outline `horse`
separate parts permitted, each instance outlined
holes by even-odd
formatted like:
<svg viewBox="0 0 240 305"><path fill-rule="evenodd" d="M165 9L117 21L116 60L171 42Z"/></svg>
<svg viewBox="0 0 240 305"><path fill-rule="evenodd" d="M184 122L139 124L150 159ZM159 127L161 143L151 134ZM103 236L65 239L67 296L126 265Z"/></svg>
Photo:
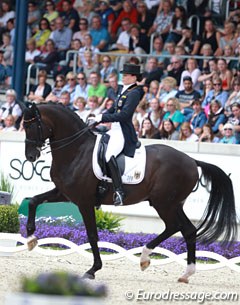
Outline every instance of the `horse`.
<svg viewBox="0 0 240 305"><path fill-rule="evenodd" d="M195 160L186 154L166 145L160 144L146 145L146 162L145 175L141 183L133 185L125 184L124 188L127 195L123 205L130 205L147 200L156 211L165 224L164 231L143 247L140 259L140 266L143 271L150 265L150 255L156 246L177 232L182 234L187 246L187 264L186 271L179 277L178 282L188 283L191 275L195 273L196 255L196 241L210 243L220 238L223 243L230 243L234 241L237 231L237 220L232 182L228 175L217 166L204 162ZM39 157L47 139L52 155L52 161L50 175L55 187L51 190L31 198L29 204L29 214L26 228L28 239L28 249L32 250L37 244L37 239L34 235L36 210L37 206L44 202L57 202L70 201L77 205L82 216L93 255L93 265L82 277L95 279L95 273L103 267L98 246L98 235L95 217L96 191L99 181L94 174L92 166L92 159L93 151L96 140L96 134L73 111L62 105L54 103L32 105L24 110L23 122L26 134L25 145L25 154L27 161L35 162ZM200 182L210 193L206 209L198 227L194 226L184 212L183 207L185 201L189 195ZM108 183L109 188L105 197L100 199L100 204L111 205L113 193L112 183ZM198 171L199 166L201 170L201 176Z"/></svg>

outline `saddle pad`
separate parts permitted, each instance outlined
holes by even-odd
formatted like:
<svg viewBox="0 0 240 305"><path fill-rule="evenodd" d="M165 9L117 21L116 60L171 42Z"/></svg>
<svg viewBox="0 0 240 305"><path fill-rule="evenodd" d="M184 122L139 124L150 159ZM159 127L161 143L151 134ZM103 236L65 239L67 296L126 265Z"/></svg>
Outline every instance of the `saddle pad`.
<svg viewBox="0 0 240 305"><path fill-rule="evenodd" d="M143 179L145 174L146 160L146 151L145 146L141 145L140 149L136 149L135 153L134 158L126 157L125 155L125 168L124 172L122 176L122 182L125 184L136 184L140 183ZM97 135L97 137L95 145L93 152L93 156L92 161L93 171L96 177L100 180L104 179L108 181L108 182L112 182L112 179L103 175L102 171L99 165L97 160L98 160L97 156L99 143L101 138L101 135Z"/></svg>

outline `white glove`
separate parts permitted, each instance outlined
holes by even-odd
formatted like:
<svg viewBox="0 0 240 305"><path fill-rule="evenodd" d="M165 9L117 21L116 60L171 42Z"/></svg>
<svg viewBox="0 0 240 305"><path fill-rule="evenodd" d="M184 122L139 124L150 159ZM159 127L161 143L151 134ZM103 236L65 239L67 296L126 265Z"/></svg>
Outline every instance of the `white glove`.
<svg viewBox="0 0 240 305"><path fill-rule="evenodd" d="M96 121L98 123L102 121L102 114L100 114L96 115L97 116L90 118Z"/></svg>

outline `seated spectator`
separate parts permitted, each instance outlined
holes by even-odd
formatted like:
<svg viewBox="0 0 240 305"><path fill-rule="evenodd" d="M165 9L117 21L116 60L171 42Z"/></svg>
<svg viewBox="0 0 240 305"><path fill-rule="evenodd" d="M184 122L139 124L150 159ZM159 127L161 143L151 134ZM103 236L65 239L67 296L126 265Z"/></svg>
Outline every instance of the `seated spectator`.
<svg viewBox="0 0 240 305"><path fill-rule="evenodd" d="M207 121L207 118L204 112L201 107L201 101L199 100L194 100L192 103L193 112L191 117L189 121L191 125L191 127L194 133L199 136L201 134L203 126Z"/></svg>
<svg viewBox="0 0 240 305"><path fill-rule="evenodd" d="M114 101L117 99L118 95L120 95L123 87L122 85L118 84L118 75L114 73L111 73L108 77L108 81L109 85L107 89L107 91L106 98L110 99Z"/></svg>
<svg viewBox="0 0 240 305"><path fill-rule="evenodd" d="M16 91L12 89L8 89L6 92L6 101L2 106L0 110L0 124L4 127L5 127L4 123L4 119L9 115L13 115L15 122L15 127L18 128L19 126L20 120L21 122L22 111L17 101L17 96Z"/></svg>
<svg viewBox="0 0 240 305"><path fill-rule="evenodd" d="M186 70L182 71L179 89L179 90L183 90L184 89L183 78L184 80L187 76L190 77L191 77L193 89L199 91L200 87L200 83L199 83L198 79L201 74L201 72L197 65L197 63L196 59L192 58L188 58L186 64Z"/></svg>
<svg viewBox="0 0 240 305"><path fill-rule="evenodd" d="M92 19L90 33L93 39L92 43L94 47L95 47L101 51L103 52L108 50L108 46L110 38L107 29L102 26L101 23L101 17L99 16L94 16Z"/></svg>
<svg viewBox="0 0 240 305"><path fill-rule="evenodd" d="M48 39L49 38L51 33L50 24L47 18L42 18L39 23L39 28L34 35L33 38L36 42L36 46L41 50L44 50L45 44Z"/></svg>
<svg viewBox="0 0 240 305"><path fill-rule="evenodd" d="M218 75L217 58L211 58L206 60L206 64L204 68L202 68L202 73L199 77L198 80L201 84L201 82L205 82L207 80L212 80L212 78L218 76ZM205 63L205 60L204 61Z"/></svg>
<svg viewBox="0 0 240 305"><path fill-rule="evenodd" d="M7 78L7 74L6 65L4 59L4 51L0 50L0 84L5 84L5 82Z"/></svg>
<svg viewBox="0 0 240 305"><path fill-rule="evenodd" d="M114 44L113 50L117 50L122 52L120 53L128 52L129 48L130 31L131 27L131 22L129 18L123 18L121 22L121 27L122 29L117 39L116 44Z"/></svg>
<svg viewBox="0 0 240 305"><path fill-rule="evenodd" d="M159 99L153 98L150 103L150 108L149 110L148 117L151 121L155 128L159 128L160 125L162 121L163 115L163 110L158 100Z"/></svg>
<svg viewBox="0 0 240 305"><path fill-rule="evenodd" d="M163 45L164 47L163 41L161 37L162 36L155 36L153 40L153 51L150 53L153 55L157 55L158 63L159 67L162 67L160 68L165 69L169 62L168 58L161 55L165 55L168 53L164 50Z"/></svg>
<svg viewBox="0 0 240 305"><path fill-rule="evenodd" d="M200 48L201 44L201 40L200 36L193 32L192 28L185 26L182 30L182 36L181 40L177 43L177 46L183 46L188 55L198 55L199 53Z"/></svg>
<svg viewBox="0 0 240 305"><path fill-rule="evenodd" d="M55 9L55 5L53 1L51 0L47 0L46 2L45 9L46 7L46 12L44 13L43 18L46 18L49 22L50 23L56 19L59 15L58 11Z"/></svg>
<svg viewBox="0 0 240 305"><path fill-rule="evenodd" d="M157 96L159 98L161 105L161 106L165 111L166 109L166 104L169 99L170 98L175 97L178 91L176 88L177 83L175 78L171 77L166 77L164 78L163 78L160 84L159 89Z"/></svg>
<svg viewBox="0 0 240 305"><path fill-rule="evenodd" d="M213 53L214 56L218 56L222 55L222 51L220 47L220 39L221 35L220 34L215 28L213 20L209 19L206 19L204 25L204 31L201 40L201 54L203 54L202 51L202 47L204 44L208 44L211 45Z"/></svg>
<svg viewBox="0 0 240 305"><path fill-rule="evenodd" d="M213 91L213 83L212 79L207 79L207 80L203 82L203 86L201 96L202 94L201 99L201 103L212 89Z"/></svg>
<svg viewBox="0 0 240 305"><path fill-rule="evenodd" d="M112 38L115 38L118 32L118 30L122 22L123 18L129 18L132 24L137 24L137 11L135 7L133 5L131 1L125 0L124 2L123 0L123 5L122 9L113 24L112 29L112 33L111 31Z"/></svg>
<svg viewBox="0 0 240 305"><path fill-rule="evenodd" d="M59 102L60 103L62 104L71 110L74 110L73 105L71 102L71 99L70 92L66 91L62 91L60 95Z"/></svg>
<svg viewBox="0 0 240 305"><path fill-rule="evenodd" d="M240 77L235 77L232 82L232 91L230 95L227 100L226 104L225 105L225 114L228 118L229 115L231 115L231 108L232 104L237 103L239 103L240 105Z"/></svg>
<svg viewBox="0 0 240 305"><path fill-rule="evenodd" d="M232 124L228 123L226 123L223 127L223 137L224 138L220 139L219 143L228 144L237 144L237 140L234 134L234 126Z"/></svg>
<svg viewBox="0 0 240 305"><path fill-rule="evenodd" d="M129 53L133 53L137 55L142 54L147 54L149 53L150 45L149 39L147 35L143 33L141 33L139 25L135 24L132 24L131 27L130 31L129 46ZM141 57L140 60L141 61L142 61Z"/></svg>
<svg viewBox="0 0 240 305"><path fill-rule="evenodd" d="M82 67L77 70L80 72L84 72L84 73L86 76L88 84L90 81L89 79L92 72L99 72L99 68L98 64L95 63L93 59L93 55L91 51L88 50L84 52L84 59L85 63Z"/></svg>
<svg viewBox="0 0 240 305"><path fill-rule="evenodd" d="M102 104L100 105L101 113L105 113L106 112L113 106L114 102L114 100L106 98L105 98Z"/></svg>
<svg viewBox="0 0 240 305"><path fill-rule="evenodd" d="M1 0L1 5L0 9L1 13L0 18L0 45L2 42L2 34L6 32L8 30L7 27L7 23L9 20L10 19L14 19L15 17L15 13L11 6L11 2L4 0L2 2Z"/></svg>
<svg viewBox="0 0 240 305"><path fill-rule="evenodd" d="M153 21L155 17L152 13L152 12L148 10L146 3L142 0L141 0L137 2L137 7L136 5L137 11L137 24L140 26L141 32L142 33L147 35L153 23Z"/></svg>
<svg viewBox="0 0 240 305"><path fill-rule="evenodd" d="M199 92L193 89L193 87L192 78L189 76L185 76L183 80L183 84L184 88L183 90L179 90L176 95L176 98L178 98L180 106L180 109L184 115L186 121L189 121L192 115L193 111L192 107L192 103L193 101L201 98L201 96Z"/></svg>
<svg viewBox="0 0 240 305"><path fill-rule="evenodd" d="M174 57L171 57L171 62L167 67L167 76L169 76L175 78L177 82L177 86L181 85L180 84L181 77L182 73L185 69L184 68L183 62L181 58L176 56L172 56Z"/></svg>
<svg viewBox="0 0 240 305"><path fill-rule="evenodd" d="M87 51L91 51L92 53L92 58L95 63L98 64L99 60L99 49L93 46L92 41L92 36L89 34L85 34L84 37L84 46L80 48L79 53L78 62L78 66L80 67L85 65L86 63L85 59L84 58L84 52Z"/></svg>
<svg viewBox="0 0 240 305"><path fill-rule="evenodd" d="M9 114L4 120L4 124L2 124L6 127L1 128L1 125L0 127L0 131L7 132L11 131L15 131L17 130L15 126L15 120L13 115L11 114Z"/></svg>
<svg viewBox="0 0 240 305"><path fill-rule="evenodd" d="M208 71L210 70L209 63L209 57L211 57L213 56L213 52L212 47L211 45L206 43L202 47L202 59L199 59L198 61L198 65L201 71L207 70ZM217 61L214 57L214 59L216 62L217 65Z"/></svg>
<svg viewBox="0 0 240 305"><path fill-rule="evenodd" d="M92 18L97 15L95 11L94 10L94 2L89 0L85 0L87 1L84 1L81 9L80 14L79 12L80 19L83 18L87 19L88 20L88 24L91 24L92 22Z"/></svg>
<svg viewBox="0 0 240 305"><path fill-rule="evenodd" d="M109 75L113 73L117 74L117 70L115 68L112 63L111 57L108 55L103 55L102 60L102 66L100 72L101 82L107 84L108 84L108 79Z"/></svg>
<svg viewBox="0 0 240 305"><path fill-rule="evenodd" d="M207 123L203 125L202 132L199 137L199 142L202 142L215 143L219 142L219 138L215 136L211 126L211 125Z"/></svg>
<svg viewBox="0 0 240 305"><path fill-rule="evenodd" d="M224 24L224 33L222 37L220 39L220 46L222 53L220 55L224 54L223 53L224 47L227 45L231 46L234 50L236 48L236 44L237 42L234 34L235 32L235 27L234 23L227 21L225 21Z"/></svg>
<svg viewBox="0 0 240 305"><path fill-rule="evenodd" d="M99 73L95 72L91 72L90 75L89 79L90 81L90 85L88 91L88 97L97 96L98 100L98 105L102 105L101 104L106 96L107 91L107 87L103 84L102 85L100 81L100 77Z"/></svg>
<svg viewBox="0 0 240 305"><path fill-rule="evenodd" d="M63 74L59 74L58 76L57 74L56 80L54 86L52 90L46 98L45 101L48 102L50 101L55 102L59 102L59 99L62 92L63 87L65 86L66 82L65 76Z"/></svg>
<svg viewBox="0 0 240 305"><path fill-rule="evenodd" d="M11 45L15 46L14 45L15 41L15 19L11 18L7 21L7 31L10 35L11 39ZM27 27L27 40L30 35L29 30Z"/></svg>
<svg viewBox="0 0 240 305"><path fill-rule="evenodd" d="M224 109L221 104L221 102L216 99L210 103L210 105L207 123L209 123L211 126L214 133L214 134L218 134L219 132L219 127L226 122L226 117L224 114Z"/></svg>
<svg viewBox="0 0 240 305"><path fill-rule="evenodd" d="M169 33L171 26L172 19L174 14L172 10L172 6L170 1L168 0L162 0L159 5L163 6L162 7L162 9L158 11L158 13L154 20L153 25L150 29L148 34L149 36L153 33L155 33L162 36L164 43Z"/></svg>
<svg viewBox="0 0 240 305"><path fill-rule="evenodd" d="M156 80L152 80L149 86L149 88L146 84L143 89L144 89L145 93L142 99L143 101L144 99L149 106L149 102L150 103L152 99L157 98L158 100L159 83L160 82Z"/></svg>
<svg viewBox="0 0 240 305"><path fill-rule="evenodd" d="M48 39L45 44L45 50L40 53L40 55L34 57L34 63L36 63L38 67L45 70L46 72L50 74L54 72L53 71L54 67L58 60L58 52L56 51L54 42L52 39Z"/></svg>
<svg viewBox="0 0 240 305"><path fill-rule="evenodd" d="M149 118L145 118L142 122L141 128L140 129L139 138L143 138L152 139L154 135L155 135L157 130L156 129L153 124Z"/></svg>
<svg viewBox="0 0 240 305"><path fill-rule="evenodd" d="M41 13L35 1L28 1L28 19L27 21L30 28L31 33L34 34L36 33L38 29L38 25L41 18Z"/></svg>
<svg viewBox="0 0 240 305"><path fill-rule="evenodd" d="M79 16L77 11L73 8L72 3L70 0L63 0L62 3L62 11L60 12L60 16L61 16L64 22L64 26L69 28L73 33L77 32L79 28Z"/></svg>
<svg viewBox="0 0 240 305"><path fill-rule="evenodd" d="M216 76L213 80L213 90L210 90L209 92L204 99L202 105L202 107L208 109L209 104L210 106L211 101L216 99L221 103L222 107L224 107L228 98L229 95L227 91L222 90L222 82L221 78L217 77ZM207 109L205 112L205 114L207 110L208 111Z"/></svg>
<svg viewBox="0 0 240 305"><path fill-rule="evenodd" d="M163 76L163 71L158 65L158 61L156 57L149 57L147 61L145 69L143 73L142 78L141 84L149 86L150 82L154 80L160 81L162 76Z"/></svg>
<svg viewBox="0 0 240 305"><path fill-rule="evenodd" d="M232 58L235 57L234 50L232 46L228 45L226 45L223 50L223 57L225 58L227 65L227 67L231 72L232 70L237 68L238 61L237 58L234 60L228 58Z"/></svg>
<svg viewBox="0 0 240 305"><path fill-rule="evenodd" d="M183 28L187 25L187 17L185 8L182 6L178 5L175 7L175 11L171 22L171 27L169 33L167 37L166 42L170 42L174 41L176 44L181 40L182 36L182 32Z"/></svg>
<svg viewBox="0 0 240 305"><path fill-rule="evenodd" d="M231 106L231 110L232 114L231 115L228 119L227 123L229 123L233 125L234 127L235 136L237 140L237 144L240 144L240 103L233 103ZM220 126L221 131L222 130L222 126Z"/></svg>
<svg viewBox="0 0 240 305"><path fill-rule="evenodd" d="M100 0L99 3L98 14L99 14L101 18L101 22L102 26L106 28L109 34L110 33L112 32L112 27L115 20L115 15L113 10L109 3L109 0Z"/></svg>
<svg viewBox="0 0 240 305"><path fill-rule="evenodd" d="M38 84L36 85L32 85L28 96L28 100L32 102L38 103L45 102L45 98L49 95L52 90L51 85L47 83L47 72L44 70L40 70L38 74Z"/></svg>
<svg viewBox="0 0 240 305"><path fill-rule="evenodd" d="M148 111L147 113L149 106L146 102L146 101L142 99L138 105L134 114L133 120L137 120L139 125L139 127L142 126L142 123L144 119L148 117ZM140 128L139 129L140 132Z"/></svg>
<svg viewBox="0 0 240 305"><path fill-rule="evenodd" d="M56 28L57 29L51 32L50 39L52 39L54 41L56 49L58 52L59 60L64 60L66 56L66 53L70 46L71 42L72 34L72 30L67 27L64 26L64 22L62 18L60 17L58 17L55 22Z"/></svg>
<svg viewBox="0 0 240 305"><path fill-rule="evenodd" d="M85 45L85 36L86 34L90 34L88 27L88 20L85 18L81 18L79 21L79 31L75 32L73 35L73 39L80 39L81 42L84 47Z"/></svg>
<svg viewBox="0 0 240 305"><path fill-rule="evenodd" d="M97 96L91 95L93 96L89 96L87 102L87 110L89 110L89 115L87 116L92 115L97 115L101 113L101 108L99 106L99 101L98 103L99 98Z"/></svg>
<svg viewBox="0 0 240 305"><path fill-rule="evenodd" d="M180 128L179 140L182 141L190 142L194 142L198 141L198 137L193 131L191 128L190 123L188 122L183 122Z"/></svg>
<svg viewBox="0 0 240 305"><path fill-rule="evenodd" d="M34 58L40 55L41 53L41 51L36 48L36 41L32 38L27 41L27 50L25 54L25 63L26 61L27 65L35 63L34 62Z"/></svg>
<svg viewBox="0 0 240 305"><path fill-rule="evenodd" d="M11 44L11 38L10 34L6 32L6 33L3 34L3 43L0 48L1 51L4 51L3 56L6 70L7 76L7 77L11 77L12 75L13 62L13 58L14 52L13 47Z"/></svg>
<svg viewBox="0 0 240 305"><path fill-rule="evenodd" d="M86 101L88 96L88 91L89 85L87 84L87 80L86 76L84 72L79 72L77 76L78 85L77 83L75 93L74 100L75 100L79 97L83 97Z"/></svg>
<svg viewBox="0 0 240 305"><path fill-rule="evenodd" d="M69 92L70 96L70 101L71 107L73 103L75 98L77 82L77 78L74 72L68 72L66 76L67 84L63 87L62 92L66 92L65 91Z"/></svg>
<svg viewBox="0 0 240 305"><path fill-rule="evenodd" d="M170 119L172 120L177 131L178 130L179 130L181 125L185 120L184 116L179 109L180 109L180 107L179 102L177 98L170 98L167 102L166 107L167 105L167 111L164 116L163 119L163 120Z"/></svg>
<svg viewBox="0 0 240 305"><path fill-rule="evenodd" d="M90 112L90 111L86 109L86 101L83 97L79 97L74 101L74 105L73 103L75 113L85 122L86 122L88 116Z"/></svg>
<svg viewBox="0 0 240 305"><path fill-rule="evenodd" d="M166 119L165 121L164 119L158 129L158 131L153 137L154 139L171 140L179 140L179 133L176 129L172 120L170 119Z"/></svg>
<svg viewBox="0 0 240 305"><path fill-rule="evenodd" d="M223 58L219 58L217 62L218 69L219 73L219 77L221 78L222 82L222 89L226 91L230 90L231 88L231 84L233 76L231 71L228 68L226 60Z"/></svg>

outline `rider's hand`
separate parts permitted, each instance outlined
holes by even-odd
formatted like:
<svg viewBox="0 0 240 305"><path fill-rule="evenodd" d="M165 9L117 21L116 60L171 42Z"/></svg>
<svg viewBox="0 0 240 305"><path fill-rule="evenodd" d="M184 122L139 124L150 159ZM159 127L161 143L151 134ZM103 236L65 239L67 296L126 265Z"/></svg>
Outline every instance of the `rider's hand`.
<svg viewBox="0 0 240 305"><path fill-rule="evenodd" d="M87 125L90 126L96 126L100 121L101 123L102 118L102 114L100 114L94 117L89 117L87 121Z"/></svg>

